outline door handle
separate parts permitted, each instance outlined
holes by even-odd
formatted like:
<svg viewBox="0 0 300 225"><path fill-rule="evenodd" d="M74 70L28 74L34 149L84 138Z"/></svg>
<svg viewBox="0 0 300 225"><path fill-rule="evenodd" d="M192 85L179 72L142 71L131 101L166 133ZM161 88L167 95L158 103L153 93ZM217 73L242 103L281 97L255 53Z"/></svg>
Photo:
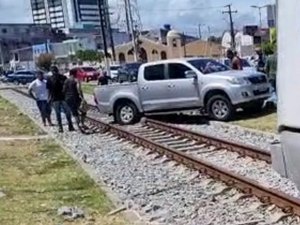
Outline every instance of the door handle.
<svg viewBox="0 0 300 225"><path fill-rule="evenodd" d="M145 86L141 88L143 89L141 90L146 90L150 89L146 86Z"/></svg>
<svg viewBox="0 0 300 225"><path fill-rule="evenodd" d="M174 84L170 84L169 83L168 88L174 88L176 86Z"/></svg>

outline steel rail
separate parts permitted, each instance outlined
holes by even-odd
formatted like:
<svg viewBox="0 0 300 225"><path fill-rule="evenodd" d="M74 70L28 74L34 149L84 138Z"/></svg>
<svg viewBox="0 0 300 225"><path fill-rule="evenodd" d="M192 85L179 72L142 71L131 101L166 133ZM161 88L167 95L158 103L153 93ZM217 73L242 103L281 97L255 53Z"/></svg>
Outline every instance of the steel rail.
<svg viewBox="0 0 300 225"><path fill-rule="evenodd" d="M223 182L231 188L236 188L246 195L252 195L257 197L264 203L269 204L273 204L281 208L286 213L292 214L300 216L300 199L291 196L271 188L263 186L254 180L247 178L205 161L194 157L182 152L180 152L168 146L168 147L152 141L146 138L133 133L119 126L107 123L97 119L89 117L87 117L87 121L91 124L99 128L104 132L108 132L155 152L162 156L165 156L192 169L197 170L201 173L205 174L215 179ZM157 121L146 120L145 122L159 124ZM28 94L23 92L22 94L28 97Z"/></svg>
<svg viewBox="0 0 300 225"><path fill-rule="evenodd" d="M106 131L138 145L156 152L160 155L168 157L168 158L186 166L223 182L230 187L236 188L246 195L252 195L257 197L264 203L269 204L273 204L283 209L284 212L300 216L300 199L288 195L284 193L268 187L263 186L254 180L247 178L205 161L194 157L166 146L159 144L139 135L133 133L119 126L106 123L97 119L89 117L87 120L95 126L99 126Z"/></svg>
<svg viewBox="0 0 300 225"><path fill-rule="evenodd" d="M164 130L179 136L195 140L201 144L206 144L212 146L214 146L219 149L225 149L230 151L235 152L242 156L248 156L252 158L262 160L268 162L266 163L271 163L271 153L268 151L255 147L254 147L240 143L233 142L225 139L214 137L210 135L192 131L177 127L173 125L150 119L146 119L142 121L146 125L157 129Z"/></svg>

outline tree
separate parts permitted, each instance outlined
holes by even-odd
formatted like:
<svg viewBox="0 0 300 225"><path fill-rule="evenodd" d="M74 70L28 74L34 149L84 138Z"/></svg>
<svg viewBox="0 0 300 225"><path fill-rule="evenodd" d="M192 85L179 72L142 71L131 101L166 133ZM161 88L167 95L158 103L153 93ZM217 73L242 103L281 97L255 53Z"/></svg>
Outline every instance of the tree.
<svg viewBox="0 0 300 225"><path fill-rule="evenodd" d="M103 57L103 55L97 51L93 50L80 50L76 52L76 58L82 61L97 62L101 62Z"/></svg>
<svg viewBox="0 0 300 225"><path fill-rule="evenodd" d="M42 54L37 58L37 62L36 63L39 68L47 71L50 71L50 68L54 59L54 56L51 54L45 53L47 54Z"/></svg>

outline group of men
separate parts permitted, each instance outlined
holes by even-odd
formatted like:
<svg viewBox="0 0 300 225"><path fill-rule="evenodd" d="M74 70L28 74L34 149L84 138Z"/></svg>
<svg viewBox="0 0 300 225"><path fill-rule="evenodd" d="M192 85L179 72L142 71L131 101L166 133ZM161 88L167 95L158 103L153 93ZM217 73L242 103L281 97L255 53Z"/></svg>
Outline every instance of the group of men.
<svg viewBox="0 0 300 225"><path fill-rule="evenodd" d="M257 49L256 50L256 60L254 57L254 62L256 66L257 71L259 72L266 73L275 92L276 92L276 84L277 64L277 55L275 54L270 55L267 57L265 57L261 49L259 48ZM231 68L234 70L243 70L243 65L242 60L238 55L237 51L233 51L229 49L227 52L227 58L230 60L231 64Z"/></svg>
<svg viewBox="0 0 300 225"><path fill-rule="evenodd" d="M79 130L83 132L87 128L84 124L84 119L86 115L87 107L86 101L84 99L83 93L81 88L81 84L76 77L76 73L71 71L68 78L60 74L58 69L56 66L52 66L50 70L52 74L49 78L45 78L43 74L40 70L37 74L37 78L29 86L29 93L36 101L38 108L40 112L43 124L45 125L53 126L51 119L51 109L53 108L55 112L58 126L58 130L61 134L63 131L62 117L61 115L63 112L66 116L69 131L75 131L72 120L72 114L75 119Z"/></svg>

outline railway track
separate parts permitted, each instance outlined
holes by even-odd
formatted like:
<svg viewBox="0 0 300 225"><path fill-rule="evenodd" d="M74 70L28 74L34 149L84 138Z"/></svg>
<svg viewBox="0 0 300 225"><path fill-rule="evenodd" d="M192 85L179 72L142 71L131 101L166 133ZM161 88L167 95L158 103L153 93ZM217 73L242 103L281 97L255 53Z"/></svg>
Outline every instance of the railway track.
<svg viewBox="0 0 300 225"><path fill-rule="evenodd" d="M157 121L149 119L143 120L141 124L129 128L116 125L89 116L87 120L90 125L104 132L108 132L145 148L160 155L168 158L195 170L207 175L212 178L224 182L230 188L235 188L242 192L245 196L255 196L262 202L266 204L273 204L279 207L288 215L295 215L300 216L300 200L284 193L268 187L263 186L254 180L247 178L203 160L195 156L209 151L214 152L223 149L236 152L242 155L251 157L271 163L270 155L268 152L243 145L230 142L205 135L192 132L167 124ZM90 106L91 110L96 110L95 106ZM22 94L28 96L26 93L17 91Z"/></svg>

